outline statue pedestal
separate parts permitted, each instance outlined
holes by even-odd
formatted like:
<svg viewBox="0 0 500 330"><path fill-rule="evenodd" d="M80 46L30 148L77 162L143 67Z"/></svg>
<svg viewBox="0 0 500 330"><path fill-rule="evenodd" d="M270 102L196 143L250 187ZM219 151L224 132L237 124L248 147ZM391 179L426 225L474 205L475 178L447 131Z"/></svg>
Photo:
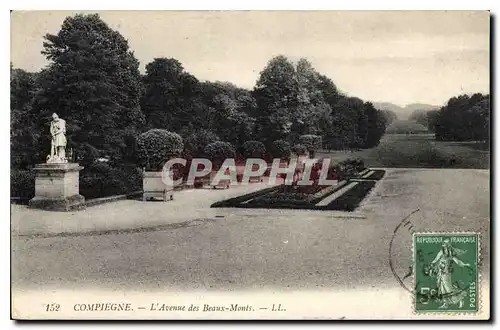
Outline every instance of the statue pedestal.
<svg viewBox="0 0 500 330"><path fill-rule="evenodd" d="M68 211L81 209L85 208L85 200L83 196L79 194L79 171L84 168L76 163L48 163L44 164L37 164L33 170L36 172L35 185L35 196L30 201L29 205L33 208L37 208L55 211Z"/></svg>

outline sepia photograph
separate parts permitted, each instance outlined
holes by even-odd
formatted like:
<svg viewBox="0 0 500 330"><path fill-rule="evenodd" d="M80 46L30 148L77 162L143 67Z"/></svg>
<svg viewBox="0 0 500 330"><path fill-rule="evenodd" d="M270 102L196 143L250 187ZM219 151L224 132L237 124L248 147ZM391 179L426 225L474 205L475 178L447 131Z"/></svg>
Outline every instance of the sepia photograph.
<svg viewBox="0 0 500 330"><path fill-rule="evenodd" d="M490 320L490 315L491 172L490 11L194 11L110 11L14 10L10 12L10 162L11 320Z"/></svg>

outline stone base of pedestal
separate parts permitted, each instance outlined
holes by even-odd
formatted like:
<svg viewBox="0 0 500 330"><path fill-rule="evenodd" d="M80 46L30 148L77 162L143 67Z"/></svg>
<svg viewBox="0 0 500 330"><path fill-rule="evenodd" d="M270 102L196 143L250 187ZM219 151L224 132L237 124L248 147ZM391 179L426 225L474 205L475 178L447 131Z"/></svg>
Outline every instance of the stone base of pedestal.
<svg viewBox="0 0 500 330"><path fill-rule="evenodd" d="M33 169L36 173L35 182L35 197L30 200L30 207L54 211L71 211L85 208L85 198L79 194L79 171L84 168L75 163L65 163L57 164L52 163L48 164L39 164Z"/></svg>
<svg viewBox="0 0 500 330"><path fill-rule="evenodd" d="M30 207L35 208L54 211L67 211L80 210L86 208L85 202L85 198L81 195L75 195L62 199L56 199L41 197L35 197L30 200L29 205Z"/></svg>

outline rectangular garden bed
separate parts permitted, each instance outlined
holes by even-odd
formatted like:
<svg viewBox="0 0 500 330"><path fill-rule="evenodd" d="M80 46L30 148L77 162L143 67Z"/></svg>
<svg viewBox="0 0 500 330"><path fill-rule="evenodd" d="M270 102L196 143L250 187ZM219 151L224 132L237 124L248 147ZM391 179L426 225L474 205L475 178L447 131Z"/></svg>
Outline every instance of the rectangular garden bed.
<svg viewBox="0 0 500 330"><path fill-rule="evenodd" d="M267 209L297 209L320 210L331 210L352 211L356 209L360 203L373 188L377 180L365 178L361 180L354 179L341 182L337 185L333 186L322 187L300 186L295 188L283 185L271 187L237 197L214 203L210 207L264 208ZM368 176L377 178L382 176L386 171L377 172L378 170ZM330 196L335 198L331 201L325 200ZM337 192L341 194L338 196L331 196ZM327 204L319 203L322 201ZM347 191L341 191L342 188Z"/></svg>

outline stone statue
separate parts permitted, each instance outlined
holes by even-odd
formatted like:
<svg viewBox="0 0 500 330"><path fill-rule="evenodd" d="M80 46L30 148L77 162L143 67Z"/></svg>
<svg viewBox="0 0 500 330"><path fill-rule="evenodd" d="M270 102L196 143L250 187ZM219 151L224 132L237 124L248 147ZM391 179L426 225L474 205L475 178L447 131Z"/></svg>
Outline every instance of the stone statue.
<svg viewBox="0 0 500 330"><path fill-rule="evenodd" d="M68 163L65 155L65 149L67 141L65 136L66 130L66 125L65 120L59 118L55 112L52 116L53 119L50 125L51 141L51 152L47 159L47 163Z"/></svg>

